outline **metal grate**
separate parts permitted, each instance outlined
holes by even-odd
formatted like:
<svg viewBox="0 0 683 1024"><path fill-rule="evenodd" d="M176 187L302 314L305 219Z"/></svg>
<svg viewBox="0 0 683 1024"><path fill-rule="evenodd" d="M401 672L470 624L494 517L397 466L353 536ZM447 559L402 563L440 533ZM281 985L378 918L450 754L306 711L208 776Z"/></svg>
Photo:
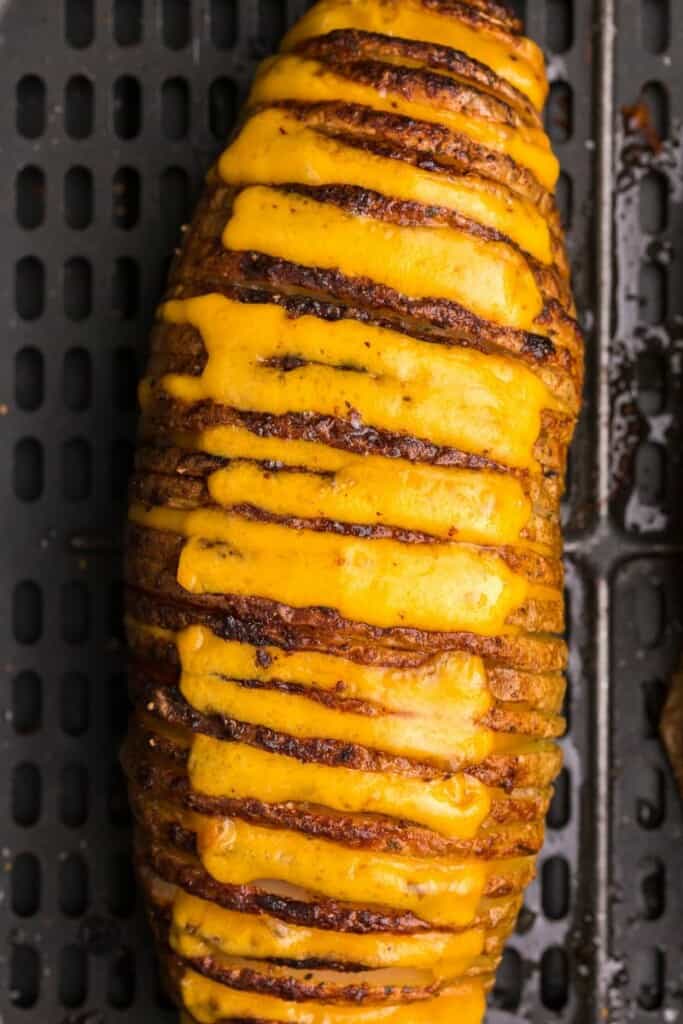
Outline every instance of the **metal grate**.
<svg viewBox="0 0 683 1024"><path fill-rule="evenodd" d="M121 647L120 530L135 418L135 385L150 319L180 227L195 200L205 171L233 122L256 64L309 3L275 0L11 0L1 5L0 136L5 188L0 203L0 230L6 254L0 284L5 340L0 349L0 423L3 586L0 590L2 670L1 877L0 1020L5 1024L162 1024L175 1018L161 995L130 871L128 810L115 756L127 714ZM548 50L552 83L547 125L564 167L559 194L574 260L576 289L590 340L586 410L573 456L565 514L569 543L567 583L572 645L566 766L552 807L547 848L494 993L490 1022L683 1022L680 856L681 808L656 737L656 721L666 681L678 656L683 607L678 581L683 532L680 455L683 291L680 286L683 188L680 75L671 58L683 47L683 7L667 0L619 0L616 44L611 46L612 0L525 0L528 29ZM622 106L634 106L642 96L662 149L637 111L623 129ZM606 186L617 180L614 217ZM601 369L609 351L613 357L610 380ZM608 384L614 415L607 424Z"/></svg>
<svg viewBox="0 0 683 1024"><path fill-rule="evenodd" d="M613 847L610 864L613 977L610 999L615 1021L623 1016L640 1024L683 1021L683 885L680 878L683 825L681 803L657 737L656 725L667 683L680 658L683 603L680 572L683 531L682 399L683 295L680 284L683 267L683 175L681 81L675 62L683 44L683 9L675 2L645 0L627 4L620 14L615 91L617 185L615 204L615 240L618 254L614 289L612 393L612 529L617 545L611 561L613 799L611 813Z"/></svg>

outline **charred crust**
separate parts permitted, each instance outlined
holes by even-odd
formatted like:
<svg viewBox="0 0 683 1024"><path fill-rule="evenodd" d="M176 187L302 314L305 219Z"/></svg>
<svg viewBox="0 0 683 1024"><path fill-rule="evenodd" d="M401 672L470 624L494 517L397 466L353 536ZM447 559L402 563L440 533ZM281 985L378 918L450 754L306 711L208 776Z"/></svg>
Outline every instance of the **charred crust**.
<svg viewBox="0 0 683 1024"><path fill-rule="evenodd" d="M466 22L484 27L486 22L496 24L507 33L512 36L521 36L523 29L523 23L513 12L507 3L496 0L421 0L423 6L454 17Z"/></svg>
<svg viewBox="0 0 683 1024"><path fill-rule="evenodd" d="M334 617L325 609L308 609L300 611L264 599L219 597L203 602L182 592L155 589L151 579L149 588L133 582L128 592L129 606L136 618L163 628L178 630L194 624L204 625L222 639L234 640L259 646L275 646L283 649L338 654L362 664L413 666L442 651L460 651L481 657L492 665L528 671L547 672L562 671L566 666L566 644L556 637L514 636L485 637L468 633L432 633L408 628L383 630ZM141 539L135 530L131 535L131 543L135 544Z"/></svg>
<svg viewBox="0 0 683 1024"><path fill-rule="evenodd" d="M145 433L143 421L143 435L136 455L135 466L140 473L146 472L163 475L177 475L190 478L203 479L213 472L225 467L234 459L208 454L194 448L198 441L191 433L183 436L173 432L160 430L152 436L149 430ZM538 517L543 520L542 530L556 542L550 544L554 551L560 551L560 534L555 512L561 493L561 479L558 473L547 472L539 476L523 475L519 477L520 483L529 498ZM288 466L269 460L248 460L274 472L302 471L313 472L305 464ZM238 425L257 436L265 436L257 432L263 428L263 423L251 421L248 425L242 421L237 413ZM320 476L333 476L320 470ZM561 443L562 439L555 437L556 443ZM539 539L530 536L526 539Z"/></svg>
<svg viewBox="0 0 683 1024"><path fill-rule="evenodd" d="M298 194L322 203L333 205L354 216L370 218L394 225L409 227L423 227L446 226L484 242L504 245L520 255L525 261L544 299L558 301L562 311L569 315L568 308L571 303L571 294L568 280L561 277L554 268L546 266L530 255L508 236L494 229L483 225L445 207L426 205L418 202L399 199L358 186L348 185L309 186L297 184L290 184L286 186L276 186L277 190L289 194Z"/></svg>
<svg viewBox="0 0 683 1024"><path fill-rule="evenodd" d="M196 433L219 426L236 426L245 428L257 437L314 442L359 455L372 455L443 467L505 474L526 482L529 478L529 471L506 465L485 455L439 445L413 435L382 430L366 423L353 408L345 418L315 412L276 414L245 411L210 400L187 403L172 397L159 385L152 383L150 401L146 410L143 431L163 437L163 433ZM566 418L547 412L542 415L541 432L534 448L534 456L547 474L564 475L569 432Z"/></svg>
<svg viewBox="0 0 683 1024"><path fill-rule="evenodd" d="M361 277L351 278L336 270L305 266L253 251L238 252L224 249L217 239L194 240L203 267L200 281L184 261L175 268L167 298L211 293L223 294L226 280L237 279L244 285L270 289L273 293L302 291L320 300L326 293L342 304L365 308L368 322L375 322L375 313L385 320L387 316L404 316L418 332L425 327L451 333L453 343L479 348L495 348L529 361L530 365L553 367L578 380L579 366L577 360L582 344L576 324L555 300L548 300L545 311L536 320L548 323L544 346L529 342L529 333L515 328L501 326L482 319L451 300L409 298L389 287ZM563 340L562 344L554 342L553 336Z"/></svg>
<svg viewBox="0 0 683 1024"><path fill-rule="evenodd" d="M499 325L480 317L455 302L438 298L412 299L381 283L362 277L347 277L336 270L306 266L253 251L237 252L225 249L222 243L223 230L231 215L239 188L218 182L206 190L198 216L186 238L185 247L175 262L171 277L171 285L184 281L183 268L189 262L193 267L201 263L203 270L210 274L215 266L217 278L226 278L228 285L272 285L275 275L280 274L280 290L292 294L303 291L324 301L359 306L377 316L395 316L409 323L410 332L424 323L452 332L455 343L494 344L519 355L525 335L523 330ZM277 191L313 196L360 216L369 216L392 223L437 225L450 224L485 241L505 241L510 247L517 248L507 237L450 210L392 198L358 186L347 185L309 186L297 184L270 186ZM583 340L576 320L555 297L559 295L569 302L567 275L535 261L524 252L525 258L534 272L544 295L545 304L536 321L550 340L557 336L564 346L581 353ZM261 267L261 279L254 280L254 271Z"/></svg>
<svg viewBox="0 0 683 1024"><path fill-rule="evenodd" d="M153 844L161 844L165 847L175 848L181 856L193 859L197 851L197 836L191 824L184 825L182 810L164 804L164 810L160 813L154 800L148 791L141 791L132 786L130 793L131 804L141 833ZM518 894L534 877L534 859L537 851L533 850L528 856L498 859L490 862L483 890L484 899L504 899ZM335 903L340 902L313 891L310 895L319 897L323 903ZM258 888L258 884L239 886L225 884L228 889L249 889ZM381 905L378 909L393 915L399 912L392 908ZM341 901L342 906L348 905L345 901Z"/></svg>
<svg viewBox="0 0 683 1024"><path fill-rule="evenodd" d="M224 511L250 521L283 525L294 530L306 530L365 540L391 540L404 545L422 545L445 544L458 539L455 528L451 537L442 537L420 530L405 528L388 523L349 522L317 516L308 517L270 512L251 502L239 502L224 506L214 504L205 478L187 475L148 472L133 474L129 489L131 501L138 502L147 507L158 506L180 510L213 509L218 512ZM563 581L563 573L558 550L550 557L528 549L503 545L482 545L471 543L471 547L489 551L500 556L511 569L535 583L561 588ZM266 473L274 475L291 473L290 468L261 463Z"/></svg>
<svg viewBox="0 0 683 1024"><path fill-rule="evenodd" d="M213 817L235 817L257 824L296 830L312 837L325 839L349 847L410 856L435 857L448 856L473 857L487 861L536 855L543 844L544 825L542 816L522 822L492 823L491 827L471 840L449 839L423 826L410 822L379 815L357 814L350 816L321 807L292 802L272 804L249 798L217 798L193 791L186 770L169 756L168 745L163 750L164 759L150 757L151 752L159 753L159 747L149 748L143 732L132 745L132 756L126 760L130 783L146 799L171 800L182 809Z"/></svg>
<svg viewBox="0 0 683 1024"><path fill-rule="evenodd" d="M539 114L528 99L517 89L485 65L461 51L434 43L423 42L352 29L339 29L322 36L304 40L295 51L305 56L344 65L354 64L361 58L380 59L393 58L406 59L429 71L447 73L494 94L497 100L514 109L522 118L540 129L542 125Z"/></svg>
<svg viewBox="0 0 683 1024"><path fill-rule="evenodd" d="M174 891L183 887L171 879L156 873L153 865L145 862L150 846L139 834L136 846L136 866L139 879L150 904L153 927L161 926L168 928ZM432 926L423 927L403 934L414 934L419 938L420 933L426 931L433 932L448 931L456 934L471 927L486 927L492 931L485 939L484 953L488 955L501 952L501 928L511 928L522 904L519 896L511 898L487 900L472 925L464 928L443 929ZM367 965L344 962L338 963L311 959L303 962L314 969L328 967L335 970L349 970L366 969ZM178 859L171 848L159 848L162 853L161 862L172 863ZM291 963L294 967L301 962L272 957L268 962L285 965ZM271 912L246 908L236 912L272 914ZM163 887L163 895L157 889L160 881ZM194 897L203 899L200 893L193 892ZM186 857L184 863L192 863Z"/></svg>
<svg viewBox="0 0 683 1024"><path fill-rule="evenodd" d="M506 155L475 142L468 137L433 122L424 122L402 114L381 111L344 101L324 101L308 104L292 101L281 101L272 105L287 110L304 121L315 124L317 129L331 135L354 139L354 144L384 147L388 154L431 170L479 175L505 187L534 204L548 221L552 232L559 241L562 237L559 214L553 197L530 172Z"/></svg>
<svg viewBox="0 0 683 1024"><path fill-rule="evenodd" d="M574 358L568 349L556 349L550 339L534 334L523 335L518 354L488 340L462 337L455 340L431 325L416 325L410 330L391 316L379 316L352 306L333 305L308 296L286 295L277 291L272 293L258 289L235 288L222 282L202 280L198 282L187 282L175 286L169 298L189 299L215 293L235 301L260 304L271 303L285 309L290 317L314 316L327 322L338 322L343 319L351 319L396 332L430 344L463 348L517 359L534 370L560 402L571 410L576 404L576 393L572 379ZM151 338L151 355L148 367L148 376L158 379L166 373L178 373L196 377L201 375L207 365L207 353L199 331L192 326L165 323L160 321L154 327Z"/></svg>
<svg viewBox="0 0 683 1024"><path fill-rule="evenodd" d="M478 470L523 477L526 473L486 457L454 448L439 446L415 436L380 430L366 423L352 410L347 418L315 413L289 413L281 415L244 411L208 400L188 405L172 398L163 391L155 391L153 405L148 411L148 419L165 423L167 431L201 431L217 426L233 425L245 428L257 437L316 442L338 449L362 455L378 455L390 459L396 459L461 469Z"/></svg>
<svg viewBox="0 0 683 1024"><path fill-rule="evenodd" d="M391 754L352 743L325 739L302 739L264 727L243 722L222 715L201 713L186 702L177 687L167 681L160 681L133 672L131 676L132 697L142 714L183 731L202 734L227 742L239 742L306 763L316 763L362 771L397 774L426 780L447 777L455 771L462 771L490 786L497 787L507 792L527 786L548 787L559 769L560 757L555 747L540 744L534 751L523 754L490 755L479 763L452 763L446 766ZM175 744L166 742L163 737L149 734L144 742L180 764L187 756L187 751Z"/></svg>
<svg viewBox="0 0 683 1024"><path fill-rule="evenodd" d="M456 212L440 206L428 206L419 202L397 198L356 185L325 185L313 186L294 183L283 186L274 186L277 191L312 198L318 202L333 205L356 217L367 217L400 226L414 227L419 226L448 225L485 242L504 243L519 251L518 247L504 234L494 229L480 224Z"/></svg>
<svg viewBox="0 0 683 1024"><path fill-rule="evenodd" d="M207 509L226 510L247 520L284 525L295 530L305 530L371 540L390 540L409 545L443 544L458 539L458 530L454 527L444 536L387 524L353 523L322 517L306 517L273 513L252 503L239 502L229 505L216 505L210 495L206 478L201 476L183 476L149 472L135 474L130 481L129 494L131 501L143 504L148 507L157 506L180 510ZM562 585L562 575L558 545L552 545L551 558L513 547L493 547L511 568L538 582L546 581L555 586ZM257 463L267 474L287 475L293 468L264 463ZM527 526L527 536L531 529L537 536L543 530L542 525L536 517ZM298 472L314 472L302 468Z"/></svg>
<svg viewBox="0 0 683 1024"><path fill-rule="evenodd" d="M241 457L221 458L176 447L155 447L150 445L139 447L135 461L135 473L130 482L130 498L148 505L157 504L180 508L191 508L210 503L208 477L233 463L245 462L257 466L269 474L305 473L323 479L334 479L334 473L312 469L304 464L290 466L267 460ZM561 547L559 525L545 515L541 500L536 487L537 482L527 477L519 480L525 495L532 501L532 513L519 538L540 545L548 556L559 557ZM427 539L433 535L413 531L403 531ZM436 539L458 539L454 530L450 537ZM327 520L320 520L322 526Z"/></svg>
<svg viewBox="0 0 683 1024"><path fill-rule="evenodd" d="M176 534L130 523L127 532L127 550L125 564L126 584L166 595L177 601L189 601L192 606L229 612L246 618L255 611L258 617L273 619L273 615L302 631L311 626L326 632L340 631L348 638L355 636L382 642L402 641L409 642L409 638L428 649L450 649L463 650L496 660L493 651L509 649L509 644L521 638L523 647L534 634L559 636L564 630L564 611L560 593L548 599L530 597L517 609L509 614L506 624L518 627L524 636L518 637L502 635L490 637L463 632L429 631L410 626L378 627L364 622L344 618L336 608L324 606L306 606L297 608L266 598L229 593L190 594L177 582L177 566L186 538ZM220 552L225 550L224 545L212 540L198 539L204 549L215 548Z"/></svg>
<svg viewBox="0 0 683 1024"><path fill-rule="evenodd" d="M364 33L357 33L359 52L354 56L349 50L349 42L337 39L331 46L326 45L326 37L320 37L302 45L304 55L318 58L337 75L372 88L381 94L394 93L409 101L439 103L443 109L486 120L518 130L523 122L516 109L504 100L479 89L476 81L459 80L426 67L415 67L385 62L381 58L384 54L400 56L403 41L387 39L386 44L382 45L384 37L380 36L379 59L368 56L368 49L362 45Z"/></svg>
<svg viewBox="0 0 683 1024"><path fill-rule="evenodd" d="M320 738L299 738L264 727L244 722L218 714L204 714L197 711L187 703L178 690L151 683L142 686L134 676L131 681L135 700L144 708L153 707L150 716L172 725L228 742L239 742L306 763L314 763L380 773L385 772L426 779L440 777L447 773L446 768L371 749L354 743Z"/></svg>
<svg viewBox="0 0 683 1024"><path fill-rule="evenodd" d="M565 696L566 680L562 672L521 671L508 667L502 667L484 661L488 686L494 700L503 704L512 704L555 715L559 713ZM174 683L178 683L180 666L174 635L167 639L145 632L145 626L136 619L130 619L128 633L129 646L135 667ZM372 664L382 667L405 669L424 669L434 660L435 654L407 656L407 652L395 656L396 652L387 651L384 659L373 658ZM268 668L274 659L266 648L256 647L255 660L259 667ZM344 674L344 662L367 663L363 657L350 657L345 655L340 658L339 671L342 678ZM144 601L135 608L138 612L145 609Z"/></svg>
<svg viewBox="0 0 683 1024"><path fill-rule="evenodd" d="M150 868L161 878L198 897L228 909L246 913L267 914L296 925L357 934L370 934L376 932L395 932L403 934L414 934L435 929L410 912L387 911L376 908L358 907L329 900L311 903L266 892L251 886L233 886L218 882L209 875L198 862L184 857L156 843L145 842L143 834L139 834L137 860L139 868Z"/></svg>
<svg viewBox="0 0 683 1024"><path fill-rule="evenodd" d="M185 479L177 482L173 477L155 475L142 477L135 475L130 482L130 498L146 505L172 508L178 510L206 509L233 515L247 521L284 526L294 531L307 531L368 540L390 540L409 546L428 546L448 543L450 539L419 531L405 529L388 524L349 523L322 517L305 517L272 513L253 504L241 502L225 507L213 503L201 481ZM510 546L489 546L473 544L470 547L495 554L513 571L534 583L558 588L562 586L564 577L562 564L559 558L549 558L532 551Z"/></svg>
<svg viewBox="0 0 683 1024"><path fill-rule="evenodd" d="M431 998L438 988L437 982L422 987L382 985L380 981L374 985L364 983L320 981L308 981L299 977L269 974L252 968L227 966L214 957L206 956L199 958L180 958L181 965L230 988L271 996L296 1002L305 1002L311 1000L323 1001L327 1004L342 1002L363 1006L374 1004L408 1003Z"/></svg>
<svg viewBox="0 0 683 1024"><path fill-rule="evenodd" d="M551 359L555 352L553 344L549 338L538 334L528 333L525 337L522 347L522 354L530 356L535 361L541 363L545 362Z"/></svg>

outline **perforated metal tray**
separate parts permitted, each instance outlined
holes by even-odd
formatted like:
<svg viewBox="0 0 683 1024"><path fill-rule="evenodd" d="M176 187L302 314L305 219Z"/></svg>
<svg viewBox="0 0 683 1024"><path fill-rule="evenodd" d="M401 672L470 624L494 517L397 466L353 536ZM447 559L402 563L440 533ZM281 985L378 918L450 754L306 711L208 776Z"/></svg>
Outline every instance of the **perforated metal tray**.
<svg viewBox="0 0 683 1024"><path fill-rule="evenodd" d="M175 1018L159 993L149 938L136 900L129 859L129 817L115 757L127 714L121 645L120 533L134 425L135 387L150 318L178 232L200 189L204 172L226 136L256 64L306 6L306 0L7 0L0 4L0 165L4 187L0 196L0 308L4 331L0 352L1 657L0 888L0 1021L4 1024L160 1024ZM547 47L553 84L547 123L564 168L560 191L588 343L587 407L574 453L566 510L572 652L566 765L552 809L547 847L494 995L490 1022L683 1022L683 831L681 805L656 736L663 689L679 655L683 605L680 583L683 533L681 447L683 156L680 149L683 75L673 56L683 53L683 4L669 0L526 0L527 30ZM662 145L631 116L625 132L622 108L644 100Z"/></svg>

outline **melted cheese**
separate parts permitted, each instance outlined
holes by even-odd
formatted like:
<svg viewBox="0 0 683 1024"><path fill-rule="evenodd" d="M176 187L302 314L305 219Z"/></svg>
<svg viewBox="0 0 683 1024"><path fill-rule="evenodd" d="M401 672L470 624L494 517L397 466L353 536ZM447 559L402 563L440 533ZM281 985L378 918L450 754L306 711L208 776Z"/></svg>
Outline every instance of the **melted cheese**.
<svg viewBox="0 0 683 1024"><path fill-rule="evenodd" d="M279 306L242 304L217 295L167 303L161 311L166 322L192 325L201 333L209 358L201 377L168 374L161 383L168 393L185 402L216 401L245 410L279 415L313 411L346 419L353 410L367 425L427 438L435 444L455 447L524 468L536 466L533 450L540 431L542 411L555 405L545 386L529 369L511 359L457 347L448 347L412 339L393 331L350 320L328 323L311 316L292 318ZM271 362L291 357L303 360L307 364L286 372Z"/></svg>
<svg viewBox="0 0 683 1024"><path fill-rule="evenodd" d="M236 460L232 468L213 473L208 484L215 502L230 506L254 478L251 472L258 472L258 490L242 496L239 501L253 504L255 492L259 494L259 506L275 513L286 515L341 517L353 522L378 522L422 531L437 536L479 544L520 544L520 534L530 519L531 504L518 477L480 470L467 470L416 463L396 458L356 454L328 447L322 443L259 436L239 426L225 425L192 434L174 433L172 440L178 447ZM278 463L301 470L285 478L265 469L245 468L241 460ZM365 521L366 497L372 491L375 506Z"/></svg>
<svg viewBox="0 0 683 1024"><path fill-rule="evenodd" d="M449 209L507 236L523 249L545 263L551 263L553 258L550 233L547 223L531 203L515 196L496 183L469 175L460 176L433 172L353 146L306 126L300 118L277 107L256 112L246 123L239 134L219 159L219 173L226 183L234 185L262 184L355 185L403 200Z"/></svg>
<svg viewBox="0 0 683 1024"><path fill-rule="evenodd" d="M227 249L259 252L305 266L339 271L347 277L365 279L385 285L410 298L439 298L456 302L483 319L522 330L538 329L534 324L543 307L542 297L525 257L505 242L491 241L446 225L404 226L350 213L330 203L319 202L307 196L283 192L264 186L249 186L236 197L232 214L223 233L223 243Z"/></svg>
<svg viewBox="0 0 683 1024"><path fill-rule="evenodd" d="M461 774L433 781L305 763L243 744L222 742L207 736L197 735L193 741L188 769L193 790L215 797L259 800L266 803L303 802L352 813L369 812L387 815L423 824L449 837L466 839L474 836L489 813L491 805L491 794L482 783Z"/></svg>
<svg viewBox="0 0 683 1024"><path fill-rule="evenodd" d="M430 1000L404 1005L363 1005L324 1004L313 1002L292 1002L250 992L242 992L216 983L188 969L183 975L180 987L184 1004L194 1020L204 1024L216 1024L234 1019L282 1022L282 1024L381 1024L452 1024L455 1018L459 1024L480 1024L485 1006L485 998L482 982L463 983ZM185 1024L193 1024L187 1018Z"/></svg>
<svg viewBox="0 0 683 1024"><path fill-rule="evenodd" d="M220 639L204 626L190 626L178 633L159 629L128 619L129 630L176 644L182 669L181 686L186 700L199 711L224 715L291 734L315 739L330 727L337 739L358 742L371 740L397 743L396 753L421 752L429 760L428 739L436 738L443 748L440 760L444 768L478 762L495 752L523 753L533 749L524 738L498 734L479 725L473 733L472 726L494 705L480 658L457 652L433 656L417 669L399 669L361 665L336 656L307 651L288 652L279 648L254 646ZM312 701L315 694L330 693L375 705L375 714L384 707L384 721L332 710ZM474 818L484 814L484 800L489 800L490 792L469 779L462 805L462 826L466 831ZM237 681L294 684L303 695L310 689L312 699L280 692L239 687Z"/></svg>
<svg viewBox="0 0 683 1024"><path fill-rule="evenodd" d="M370 466L384 464L395 470L414 465L404 460L367 456L358 456L327 445L319 441L313 442L273 436L262 436L240 426L230 424L205 429L196 433L177 432L172 435L172 442L182 449L202 452L223 458L248 459L281 463L285 466L304 467L311 472L336 473L349 463ZM424 469L433 469L430 465Z"/></svg>
<svg viewBox="0 0 683 1024"><path fill-rule="evenodd" d="M538 110L543 106L547 92L543 56L537 45L529 39L506 34L484 22L472 27L449 12L441 13L427 8L417 0L322 0L294 26L283 43L283 49L292 48L304 40L337 30L356 29L446 46L463 52L484 64L528 97Z"/></svg>
<svg viewBox="0 0 683 1024"><path fill-rule="evenodd" d="M327 606L335 609L345 618L385 628L414 627L427 630L474 631L487 636L516 630L505 624L532 594L543 591L512 571L494 551L457 544L438 543L410 545L391 540L364 540L242 519L221 510L203 509L189 511L132 505L129 519L141 526L179 534L189 538L181 551L177 575L179 585L189 593L255 595L297 608Z"/></svg>
<svg viewBox="0 0 683 1024"><path fill-rule="evenodd" d="M250 979L254 971L271 982L286 980L288 985L295 984L308 986L310 991L314 986L325 985L333 994L332 999L341 997L349 985L362 986L375 998L388 1003L399 995L404 998L410 991L423 997L433 993L436 981L430 971L408 968L384 968L376 970L355 970L350 978L349 972L331 967L284 966L257 959L227 956L206 940L191 934L180 932L172 936L171 947L181 956L190 960L202 960L208 956L219 971L245 971ZM320 997L320 989L315 993Z"/></svg>
<svg viewBox="0 0 683 1024"><path fill-rule="evenodd" d="M254 83L249 101L251 107L287 101L306 103L339 101L367 106L377 111L399 115L444 127L494 151L504 154L532 172L546 189L554 190L559 174L559 165L543 132L518 126L514 127L465 114L442 103L410 100L396 90L382 90L336 73L320 62L293 55L283 55L263 62Z"/></svg>
<svg viewBox="0 0 683 1024"><path fill-rule="evenodd" d="M172 915L172 936L179 936L186 933L200 936L224 954L245 957L298 960L312 959L363 965L369 968L403 968L428 969L440 981L462 974L483 949L483 931L479 927L458 932L434 931L407 935L377 932L366 934L325 930L293 925L267 915L244 914L227 910L178 890L173 902Z"/></svg>
<svg viewBox="0 0 683 1024"><path fill-rule="evenodd" d="M195 435L177 434L173 439L179 447L235 460L230 465L209 475L208 488L214 502L225 507L253 503L258 494L258 507L277 515L326 518L348 522L389 525L418 530L446 540L456 539L473 544L504 544L545 550L541 544L520 541L520 534L528 522L532 508L519 478L482 470L457 469L376 456L363 456L330 448L323 443L258 436L240 426L214 427ZM275 468L259 466L253 462L275 462L298 470L284 473Z"/></svg>
<svg viewBox="0 0 683 1024"><path fill-rule="evenodd" d="M217 714L301 738L314 739L324 737L344 743L352 743L387 751L398 755L433 760L448 766L481 761L494 747L493 733L476 725L471 706L459 708L452 716L444 718L390 714L369 715L327 707L307 697L275 690L253 690L214 675L196 676L183 673L180 689L189 704L205 714Z"/></svg>
<svg viewBox="0 0 683 1024"><path fill-rule="evenodd" d="M379 705L396 712L418 715L459 715L463 704L469 709L466 713L481 714L488 710L490 698L484 665L480 658L460 652L450 652L428 658L418 669L402 669L359 664L341 657L309 651L288 651L275 647L259 647L221 639L205 627L196 625L167 636L175 639L182 668L188 675L218 674L224 679L251 680L267 683L278 681Z"/></svg>
<svg viewBox="0 0 683 1024"><path fill-rule="evenodd" d="M405 857L364 849L358 850L289 830L263 827L236 819L207 818L195 815L198 854L206 870L220 883L234 885L253 884L265 879L275 879L336 900L375 904L412 912L430 924L456 928L471 925L477 914L491 866L482 861L442 858Z"/></svg>
<svg viewBox="0 0 683 1024"><path fill-rule="evenodd" d="M400 466L389 460L349 456L332 476L306 472L279 472L244 462L235 462L210 476L208 490L214 502L227 508L243 504L258 504L259 508L277 515L324 519L364 525L388 525L419 531L446 539L477 543L514 544L520 542L520 532L528 520L530 504L516 479L498 474L433 468L404 463Z"/></svg>

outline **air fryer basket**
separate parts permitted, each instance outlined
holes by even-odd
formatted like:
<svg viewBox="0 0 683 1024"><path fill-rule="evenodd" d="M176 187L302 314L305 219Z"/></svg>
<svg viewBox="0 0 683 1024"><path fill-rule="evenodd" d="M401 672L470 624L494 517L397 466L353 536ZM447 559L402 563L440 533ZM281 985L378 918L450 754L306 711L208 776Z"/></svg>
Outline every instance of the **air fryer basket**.
<svg viewBox="0 0 683 1024"><path fill-rule="evenodd" d="M309 4L304 0L5 0L0 3L0 165L4 186L0 203L2 343L0 347L1 660L0 887L0 1023L8 1024L162 1024L175 1018L161 993L130 867L130 821L116 756L127 714L121 620L121 526L135 423L135 383L170 253L245 93L256 63ZM564 168L559 190L588 345L587 406L573 454L566 507L568 592L572 649L565 764L550 815L547 845L492 1000L490 1022L683 1022L683 829L681 804L656 733L664 689L679 657L683 611L682 585L683 155L680 147L683 107L683 3L667 0L526 0L527 29L548 51L552 85L547 124Z"/></svg>

